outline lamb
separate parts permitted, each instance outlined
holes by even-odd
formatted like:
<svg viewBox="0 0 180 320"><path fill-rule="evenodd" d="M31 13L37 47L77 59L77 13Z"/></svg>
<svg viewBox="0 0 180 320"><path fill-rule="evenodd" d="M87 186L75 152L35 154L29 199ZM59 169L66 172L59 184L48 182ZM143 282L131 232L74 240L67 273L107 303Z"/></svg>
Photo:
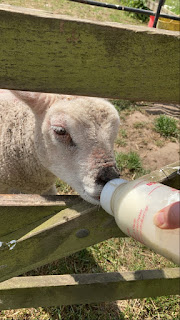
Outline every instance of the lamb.
<svg viewBox="0 0 180 320"><path fill-rule="evenodd" d="M56 194L55 183L57 177L63 180L78 192L83 199L94 204L99 204L99 199L101 191L105 183L111 179L119 177L119 173L116 167L113 151L113 146L119 127L119 117L117 111L111 103L101 98L75 97L61 95L19 91L1 90L0 95L0 193L34 193L43 195L50 194Z"/></svg>

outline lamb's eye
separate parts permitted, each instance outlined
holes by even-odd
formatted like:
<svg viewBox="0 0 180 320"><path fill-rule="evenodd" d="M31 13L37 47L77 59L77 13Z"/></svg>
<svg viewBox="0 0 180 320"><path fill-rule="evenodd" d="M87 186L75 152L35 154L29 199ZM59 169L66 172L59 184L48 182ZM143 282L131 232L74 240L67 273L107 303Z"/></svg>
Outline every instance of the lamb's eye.
<svg viewBox="0 0 180 320"><path fill-rule="evenodd" d="M57 127L53 126L53 129L56 134L61 135L66 135L67 133L68 132L64 129L66 128L61 127Z"/></svg>
<svg viewBox="0 0 180 320"><path fill-rule="evenodd" d="M73 142L73 141L70 134L68 133L64 127L52 126L52 128L55 133L57 139L62 142L70 146L74 146L73 147L77 145Z"/></svg>

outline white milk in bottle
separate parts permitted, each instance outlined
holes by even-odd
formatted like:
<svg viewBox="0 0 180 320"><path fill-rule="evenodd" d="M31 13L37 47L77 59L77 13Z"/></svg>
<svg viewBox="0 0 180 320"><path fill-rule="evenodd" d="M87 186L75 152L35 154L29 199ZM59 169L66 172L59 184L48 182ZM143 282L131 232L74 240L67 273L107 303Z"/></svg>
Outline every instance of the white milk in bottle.
<svg viewBox="0 0 180 320"><path fill-rule="evenodd" d="M117 224L122 231L127 235L134 238L161 255L178 264L180 264L180 228L172 229L161 229L154 225L153 220L155 213L167 206L180 200L180 194L178 190L159 183L141 180L137 180L129 182L122 179L113 179L106 184L103 189L101 194L100 201L101 205L105 211L114 216Z"/></svg>

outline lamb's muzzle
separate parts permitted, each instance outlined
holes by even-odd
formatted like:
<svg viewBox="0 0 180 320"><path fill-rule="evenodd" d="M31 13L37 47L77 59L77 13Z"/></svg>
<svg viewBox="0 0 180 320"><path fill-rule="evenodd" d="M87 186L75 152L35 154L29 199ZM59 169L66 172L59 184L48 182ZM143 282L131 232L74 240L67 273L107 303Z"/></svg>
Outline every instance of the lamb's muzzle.
<svg viewBox="0 0 180 320"><path fill-rule="evenodd" d="M116 169L118 168L114 166L112 167L102 167L99 171L96 178L95 182L98 184L102 185L103 186L109 181L113 179L118 178L120 177L120 173L118 169Z"/></svg>

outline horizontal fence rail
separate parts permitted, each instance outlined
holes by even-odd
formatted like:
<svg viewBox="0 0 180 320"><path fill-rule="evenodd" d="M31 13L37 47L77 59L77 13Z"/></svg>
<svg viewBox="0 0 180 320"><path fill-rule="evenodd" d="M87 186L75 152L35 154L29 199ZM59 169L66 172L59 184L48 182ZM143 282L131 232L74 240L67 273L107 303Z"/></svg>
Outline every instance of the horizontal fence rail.
<svg viewBox="0 0 180 320"><path fill-rule="evenodd" d="M102 273L96 274L64 275L48 276L20 277L11 279L0 284L0 309L40 307L39 306L47 307L50 306L93 303L129 299L149 297L153 297L172 294L178 294L180 282L178 267L173 269L151 270L146 270L131 272Z"/></svg>
<svg viewBox="0 0 180 320"><path fill-rule="evenodd" d="M146 27L125 25L114 23L97 23L90 21L68 18L64 16L48 14L37 10L17 8L0 5L0 38L1 42L0 59L0 87L5 88L70 94L77 95L98 96L112 98L119 98L137 101L150 101L179 103L179 36L178 32L164 31Z"/></svg>

